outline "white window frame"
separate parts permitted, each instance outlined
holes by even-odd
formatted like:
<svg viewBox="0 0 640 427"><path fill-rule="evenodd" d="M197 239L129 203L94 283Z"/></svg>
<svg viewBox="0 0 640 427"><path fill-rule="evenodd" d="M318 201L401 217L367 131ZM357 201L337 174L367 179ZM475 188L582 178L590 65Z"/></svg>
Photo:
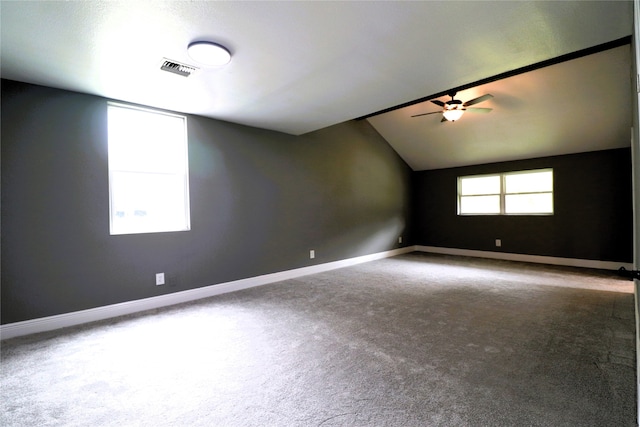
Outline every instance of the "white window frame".
<svg viewBox="0 0 640 427"><path fill-rule="evenodd" d="M551 172L553 177L553 168L544 168L542 169L527 170L499 173L475 175L459 176L457 180L457 214L460 216L493 216L498 215L521 216L549 216L554 215L555 209L553 183L551 191L538 191L515 193L506 193L506 177L521 174L528 174L546 172ZM510 213L506 212L506 204L505 200L507 195L517 195L519 194L551 194L552 198L552 206L550 212L532 212ZM478 196L499 196L500 207L499 212L491 213L464 213L460 210L462 205L461 201L463 197L475 197ZM462 195L462 181L466 178L479 178L483 177L500 177L500 193L489 193L473 195Z"/></svg>
<svg viewBox="0 0 640 427"><path fill-rule="evenodd" d="M145 170L141 164L133 167L121 168L114 166L110 136L108 136L109 156L109 211L110 235L119 235L190 231L190 209L189 186L188 151L187 116L114 102L108 102L108 112L112 108L117 108L182 119L184 132L181 138L179 151L184 150L182 157L184 163L180 162L172 164L173 170ZM159 178L163 177L178 185L173 188L178 188L180 195L176 201L184 206L174 208L181 213L178 220L158 222L144 221L146 213L135 219L137 224L131 221L127 224L116 220L116 215L122 215L122 211L116 212L117 208L114 201L123 194L117 194L115 179L125 179L126 175L140 177ZM153 192L154 189L159 190L157 186L149 189L149 193L145 192L144 197L149 200L166 200L167 194L159 191ZM181 217L183 212L185 218Z"/></svg>

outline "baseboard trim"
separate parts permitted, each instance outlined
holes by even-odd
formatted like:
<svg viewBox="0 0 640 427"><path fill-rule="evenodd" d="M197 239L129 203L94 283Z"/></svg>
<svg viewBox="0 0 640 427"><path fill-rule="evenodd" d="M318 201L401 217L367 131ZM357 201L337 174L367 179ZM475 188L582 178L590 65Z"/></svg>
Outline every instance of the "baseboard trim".
<svg viewBox="0 0 640 427"><path fill-rule="evenodd" d="M415 251L415 246L409 246L392 250L326 263L248 278L153 297L57 315L0 325L0 336L1 340L73 326L153 309L164 307L267 284L332 270Z"/></svg>
<svg viewBox="0 0 640 427"><path fill-rule="evenodd" d="M633 269L633 263L593 260L579 259L532 255L474 250L451 248L418 245L414 247L416 251L442 254L464 256L515 261L556 265L588 268L610 270L617 270L623 266L629 270Z"/></svg>
<svg viewBox="0 0 640 427"><path fill-rule="evenodd" d="M137 300L68 313L1 325L0 326L0 340L54 330L77 325L182 303L281 281L319 273L412 252L414 251L463 256L568 266L612 270L616 270L622 266L630 270L634 268L632 263L576 259L462 249L417 245L326 263L320 264L238 280Z"/></svg>

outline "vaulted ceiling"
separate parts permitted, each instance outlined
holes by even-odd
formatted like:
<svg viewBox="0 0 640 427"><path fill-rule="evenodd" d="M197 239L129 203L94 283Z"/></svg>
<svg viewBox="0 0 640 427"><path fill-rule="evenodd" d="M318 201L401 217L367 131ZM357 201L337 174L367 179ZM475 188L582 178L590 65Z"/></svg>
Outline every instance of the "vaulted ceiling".
<svg viewBox="0 0 640 427"><path fill-rule="evenodd" d="M632 34L632 3L627 1L499 2L312 2L172 2L150 1L120 2L4 2L0 4L1 26L0 75L4 78L55 87L299 135L473 83L536 63L625 38ZM367 118L414 170L428 169L628 146L631 121L630 46L624 46L460 91L456 98L466 100L488 92L495 97L479 106L493 108L491 114L466 114L456 123L441 123L437 115L410 118L415 114L439 109L428 101ZM234 55L227 67L202 68L189 78L159 70L163 57L196 66L186 53L188 43L206 39L225 45Z"/></svg>
<svg viewBox="0 0 640 427"><path fill-rule="evenodd" d="M368 119L414 170L431 169L591 151L629 146L631 122L631 74L630 48L629 44L478 86L457 93L456 98L465 101L489 93L494 97L472 107L492 108L489 114L466 113L457 122L441 122L442 114L410 117L414 115L443 109L428 101L374 116ZM448 101L450 97L445 96L437 99Z"/></svg>

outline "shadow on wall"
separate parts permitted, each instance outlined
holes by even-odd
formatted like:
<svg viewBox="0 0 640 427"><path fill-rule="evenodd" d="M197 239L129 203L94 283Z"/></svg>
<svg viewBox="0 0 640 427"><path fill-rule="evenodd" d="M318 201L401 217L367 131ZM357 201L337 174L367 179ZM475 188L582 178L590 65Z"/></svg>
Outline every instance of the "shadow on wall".
<svg viewBox="0 0 640 427"><path fill-rule="evenodd" d="M296 136L188 115L191 227L189 232L136 234L113 236L109 234L109 190L107 160L106 98L2 80L2 127L2 229L2 323L10 323L140 299L327 262L398 248L397 240L409 217L411 170L366 121L344 123L306 135ZM155 274L162 272L168 280L165 286L155 286ZM309 250L316 250L317 259L309 260Z"/></svg>

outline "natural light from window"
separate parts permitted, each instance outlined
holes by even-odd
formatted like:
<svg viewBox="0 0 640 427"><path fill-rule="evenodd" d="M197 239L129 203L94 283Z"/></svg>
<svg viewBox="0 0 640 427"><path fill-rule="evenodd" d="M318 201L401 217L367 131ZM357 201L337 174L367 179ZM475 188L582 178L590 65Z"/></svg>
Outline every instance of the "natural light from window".
<svg viewBox="0 0 640 427"><path fill-rule="evenodd" d="M458 215L549 215L554 213L553 194L553 169L543 169L539 170L514 172L491 175L458 177Z"/></svg>
<svg viewBox="0 0 640 427"><path fill-rule="evenodd" d="M110 234L126 234L183 231L190 230L187 133L186 128L186 117L158 112L111 103L108 106L108 146L110 202Z"/></svg>
<svg viewBox="0 0 640 427"><path fill-rule="evenodd" d="M553 172L549 170L540 171L504 174L505 192L505 213L510 214L549 214L553 213Z"/></svg>
<svg viewBox="0 0 640 427"><path fill-rule="evenodd" d="M460 180L460 194L464 196L460 198L460 210L466 214L500 214L500 193L501 185L500 176L480 176L478 177L467 177Z"/></svg>

